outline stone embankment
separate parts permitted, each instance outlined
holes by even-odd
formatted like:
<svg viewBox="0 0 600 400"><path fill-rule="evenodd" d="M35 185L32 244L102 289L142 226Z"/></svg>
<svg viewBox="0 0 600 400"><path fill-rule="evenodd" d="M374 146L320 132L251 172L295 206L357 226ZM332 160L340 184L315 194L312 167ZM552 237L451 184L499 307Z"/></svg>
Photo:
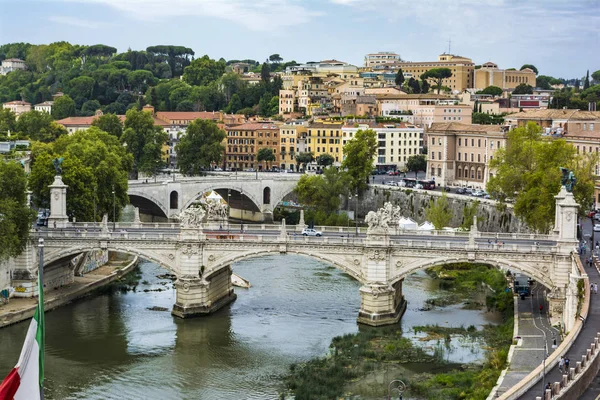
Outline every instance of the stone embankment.
<svg viewBox="0 0 600 400"><path fill-rule="evenodd" d="M371 185L360 200L358 214L363 217L368 211L380 209L388 201L400 207L403 216L411 218L420 223L425 222L425 211L429 205L431 199L437 199L443 194L438 191L431 191L381 185ZM496 201L449 193L447 194L449 206L453 216L450 225L456 228L462 224L465 207L469 206L475 201L479 201L478 212L478 227L480 231L520 233L530 233L529 229L525 224L515 217L511 204L504 207L500 206ZM349 210L354 210L354 203L351 202Z"/></svg>
<svg viewBox="0 0 600 400"><path fill-rule="evenodd" d="M118 279L132 271L136 267L138 260L137 256L124 262L124 260L110 261L105 265L98 268L84 276L78 276L74 277L74 282L59 289L48 291L45 295L44 307L46 312L67 304L75 300L88 294L94 290ZM37 305L37 298L11 298L9 303L0 307L0 328L26 320L33 316Z"/></svg>

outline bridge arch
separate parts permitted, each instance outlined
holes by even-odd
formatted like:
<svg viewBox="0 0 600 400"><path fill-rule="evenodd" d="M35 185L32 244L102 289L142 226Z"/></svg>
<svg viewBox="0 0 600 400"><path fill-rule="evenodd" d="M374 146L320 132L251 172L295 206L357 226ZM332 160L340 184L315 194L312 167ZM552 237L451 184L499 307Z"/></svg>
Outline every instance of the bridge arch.
<svg viewBox="0 0 600 400"><path fill-rule="evenodd" d="M254 193L246 192L241 185L230 185L216 184L214 185L209 185L205 186L202 190L196 192L186 203L182 205L181 209L182 211L188 208L202 195L207 192L215 191L215 192L219 193L226 201L228 197L227 195L228 191L232 194L238 194L249 200L250 204L254 206L257 213L262 211L261 206L260 208L261 203Z"/></svg>
<svg viewBox="0 0 600 400"><path fill-rule="evenodd" d="M298 255L324 262L333 266L339 270L349 275L361 284L365 284L365 281L360 272L360 265L356 265L338 260L328 255L317 255L309 248L305 250L299 249L289 249L285 254L275 249L258 249L242 253L238 253L218 261L215 265L211 265L205 272L203 276L208 277L235 263L249 259L272 255L291 254Z"/></svg>
<svg viewBox="0 0 600 400"><path fill-rule="evenodd" d="M473 260L466 257L461 257L449 258L446 256L425 260L421 263L404 268L397 274L390 279L390 284L392 285L417 271L447 264L465 263L474 264L485 264L499 269L503 269L520 272L536 280L548 288L553 288L554 284L549 275L549 271L545 272L533 266L527 264L519 263L502 258L480 258Z"/></svg>
<svg viewBox="0 0 600 400"><path fill-rule="evenodd" d="M176 266L175 261L163 256L148 249L140 248L142 249L117 246L109 246L103 249L100 245L94 246L90 246L90 244L81 244L53 251L47 251L44 255L44 268L59 261L71 259L80 254L88 251L105 250L137 256L143 259L154 262L167 269L174 274L179 275L179 270Z"/></svg>
<svg viewBox="0 0 600 400"><path fill-rule="evenodd" d="M154 215L162 213L165 218L167 218L169 214L167 208L164 204L154 197L139 191L129 191L128 194L130 203L135 206L139 208L142 213Z"/></svg>

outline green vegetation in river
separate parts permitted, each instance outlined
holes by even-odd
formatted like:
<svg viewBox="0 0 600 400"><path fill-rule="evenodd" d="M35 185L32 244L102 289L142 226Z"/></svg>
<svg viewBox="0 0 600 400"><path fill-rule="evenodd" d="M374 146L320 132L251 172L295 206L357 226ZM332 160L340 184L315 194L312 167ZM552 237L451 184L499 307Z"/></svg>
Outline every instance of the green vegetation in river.
<svg viewBox="0 0 600 400"><path fill-rule="evenodd" d="M447 265L429 270L428 274L442 280L440 286L451 294L460 293L464 302L469 303L479 292L483 283L490 289L486 301L486 307L503 313L503 323L498 326L487 325L479 331L475 326L463 327L442 327L430 325L412 327L415 332L425 332L428 340L438 340L440 346L456 337L472 340L481 340L485 343L486 357L484 363L452 364L445 361L442 349L435 349L432 354L402 335L402 331L398 325L376 328L362 327L358 333L334 338L330 346L330 353L327 357L314 359L305 363L293 365L284 380L287 390L294 393L296 399L370 398L385 396L387 388L381 381L388 381L390 370L394 376L400 376L408 384L407 397L427 399L485 399L493 387L506 363L506 359L513 334L513 295L507 291L503 272L485 265L464 263Z"/></svg>

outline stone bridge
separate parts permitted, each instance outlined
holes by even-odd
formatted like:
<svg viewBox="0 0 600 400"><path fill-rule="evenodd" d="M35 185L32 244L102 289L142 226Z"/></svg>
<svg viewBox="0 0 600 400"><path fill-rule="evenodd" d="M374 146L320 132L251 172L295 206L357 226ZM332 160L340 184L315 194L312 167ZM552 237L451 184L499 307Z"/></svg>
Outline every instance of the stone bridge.
<svg viewBox="0 0 600 400"><path fill-rule="evenodd" d="M139 208L143 214L158 216L168 219L172 218L191 205L198 197L207 192L214 191L223 197L230 205L232 216L239 219L259 221L272 221L272 213L275 206L292 192L302 174L264 173L255 173L239 172L237 173L223 173L203 177L183 178L179 177L155 182L146 180L129 181L128 193L131 203Z"/></svg>

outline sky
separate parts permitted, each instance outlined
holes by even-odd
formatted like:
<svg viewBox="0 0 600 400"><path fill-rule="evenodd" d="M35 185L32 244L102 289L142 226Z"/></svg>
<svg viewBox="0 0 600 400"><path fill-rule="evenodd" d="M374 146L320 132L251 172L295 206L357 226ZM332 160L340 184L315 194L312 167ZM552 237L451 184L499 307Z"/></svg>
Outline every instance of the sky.
<svg viewBox="0 0 600 400"><path fill-rule="evenodd" d="M492 60L501 68L519 68L524 64L534 64L543 75L567 78L583 77L587 69L593 72L600 69L600 0L295 0L0 0L0 43L25 42L40 44L62 41L88 45L101 43L115 47L121 52L129 49L142 50L151 45L172 44L193 48L198 58L207 53L212 58L265 60L271 54L278 53L287 61L294 60L300 62L336 59L360 66L364 61L364 54L383 51L397 52L406 61L434 61L443 51L471 58L477 65Z"/></svg>

